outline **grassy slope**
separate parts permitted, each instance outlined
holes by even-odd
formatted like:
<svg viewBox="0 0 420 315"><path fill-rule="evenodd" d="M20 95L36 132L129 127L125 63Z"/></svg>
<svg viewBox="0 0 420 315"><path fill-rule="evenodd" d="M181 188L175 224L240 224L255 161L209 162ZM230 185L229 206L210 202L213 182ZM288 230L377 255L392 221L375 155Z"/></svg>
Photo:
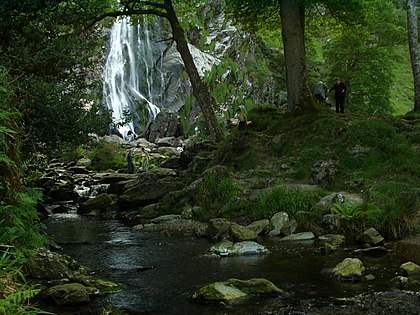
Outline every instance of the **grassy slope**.
<svg viewBox="0 0 420 315"><path fill-rule="evenodd" d="M248 115L253 124L248 130L242 133L234 130L221 145L215 155L214 164L223 164L231 167L240 199L248 199L243 205L236 203L225 208L222 214L234 216L242 213L252 219L261 218L268 215L266 211L261 214L261 198L253 203L252 194L259 189L265 189L287 183L311 184L311 171L313 164L321 160L332 160L338 163L338 173L324 188L323 194L342 191L362 193L366 201L363 209L359 209L364 224L375 226L384 233L392 237L399 237L419 228L413 225L412 217L418 214L420 189L420 121L418 117L414 119L386 117L372 117L352 115L338 115L326 109L320 113L297 117L292 117L277 110L268 108L252 110ZM348 151L357 146L368 148L369 152L354 155ZM300 196L291 203L304 203L304 197Z"/></svg>

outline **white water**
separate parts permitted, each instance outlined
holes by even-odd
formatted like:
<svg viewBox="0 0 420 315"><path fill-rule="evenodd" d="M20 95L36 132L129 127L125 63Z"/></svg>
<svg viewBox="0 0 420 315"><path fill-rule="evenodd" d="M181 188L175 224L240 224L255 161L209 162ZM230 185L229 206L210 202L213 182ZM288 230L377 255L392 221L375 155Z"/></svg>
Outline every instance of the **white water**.
<svg viewBox="0 0 420 315"><path fill-rule="evenodd" d="M105 65L103 75L104 88L103 93L103 100L108 108L112 110L113 122L123 137L125 136L128 130L139 132L138 122L142 120L155 118L160 111L159 104L163 103L162 97L165 84L163 75L160 71L163 53L163 49L156 39L151 37L156 32L148 27L156 27L157 23L155 23L151 26L148 22L140 19L137 25L132 24L130 18L128 17L119 19L114 23L111 32L109 53ZM124 112L129 112L134 116L134 120L127 125L121 125L124 119ZM139 106L145 106L148 113L148 117L141 117L138 113Z"/></svg>

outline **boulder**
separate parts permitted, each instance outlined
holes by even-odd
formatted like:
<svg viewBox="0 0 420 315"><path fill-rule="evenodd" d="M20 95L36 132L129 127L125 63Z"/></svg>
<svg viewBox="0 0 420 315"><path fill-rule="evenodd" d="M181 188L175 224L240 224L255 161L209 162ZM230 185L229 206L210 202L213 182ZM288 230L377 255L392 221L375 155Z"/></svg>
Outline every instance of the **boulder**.
<svg viewBox="0 0 420 315"><path fill-rule="evenodd" d="M53 301L59 305L67 305L90 302L89 293L88 288L81 284L77 283L69 283L67 284L57 285L49 288L45 290L41 293L41 298L48 299Z"/></svg>
<svg viewBox="0 0 420 315"><path fill-rule="evenodd" d="M248 280L230 279L224 282L218 282L212 283L201 288L192 295L192 299L199 302L221 302L235 300L246 297L248 294L269 295L285 295L285 292L266 279L258 278Z"/></svg>
<svg viewBox="0 0 420 315"><path fill-rule="evenodd" d="M359 281L361 278L365 269L362 262L359 259L355 258L347 258L335 266L332 270L333 275L339 279L341 281Z"/></svg>
<svg viewBox="0 0 420 315"><path fill-rule="evenodd" d="M257 235L264 234L266 234L265 233L270 225L270 221L267 219L262 219L264 220L255 221L245 227L247 227L247 229L254 231Z"/></svg>
<svg viewBox="0 0 420 315"><path fill-rule="evenodd" d="M236 223L231 223L230 228L230 236L235 240L240 241L247 240L251 240L255 239L258 235L256 232L244 226L242 226Z"/></svg>
<svg viewBox="0 0 420 315"><path fill-rule="evenodd" d="M208 230L208 235L212 238L216 239L220 239L227 238L229 234L231 222L226 219L222 218L214 218L216 219L212 219L209 221Z"/></svg>
<svg viewBox="0 0 420 315"><path fill-rule="evenodd" d="M235 243L228 240L224 240L220 242L211 246L208 252L215 255L223 257L224 256L247 255L256 255L265 254L269 252L264 246L252 241L246 241Z"/></svg>
<svg viewBox="0 0 420 315"><path fill-rule="evenodd" d="M90 199L83 203L79 205L79 210L77 211L81 214L93 214L102 213L113 209L110 208L116 208L112 206L111 206L113 202L113 198L109 195L105 193L101 193L103 194L100 194L94 198Z"/></svg>
<svg viewBox="0 0 420 315"><path fill-rule="evenodd" d="M141 207L158 201L166 195L173 191L177 191L183 186L176 176L176 174L173 170L165 169L155 169L140 174L135 181L126 184L122 193L118 200L120 207L128 209L136 207Z"/></svg>
<svg viewBox="0 0 420 315"><path fill-rule="evenodd" d="M296 220L292 219L284 224L281 228L281 230L280 230L282 235L286 235L287 236L293 234L296 230L298 226L298 222Z"/></svg>
<svg viewBox="0 0 420 315"><path fill-rule="evenodd" d="M325 186L331 181L336 174L337 174L338 170L337 162L334 161L330 159L331 160L325 161L319 161L313 165L311 174L311 178L314 184Z"/></svg>
<svg viewBox="0 0 420 315"><path fill-rule="evenodd" d="M271 236L276 236L280 234L281 232L282 227L289 221L289 217L287 213L285 212L279 212L275 214L274 214L270 220L270 222L273 228L274 229L270 230L268 234Z"/></svg>
<svg viewBox="0 0 420 315"><path fill-rule="evenodd" d="M374 246L376 247L371 247L367 248L359 249L354 250L353 253L357 255L361 255L377 257L385 255L389 252L385 247L381 246Z"/></svg>
<svg viewBox="0 0 420 315"><path fill-rule="evenodd" d="M384 239L375 228L370 228L366 230L362 233L362 234L358 236L357 241L361 243L372 245L376 245L383 244L384 240Z"/></svg>
<svg viewBox="0 0 420 315"><path fill-rule="evenodd" d="M314 233L309 231L307 232L303 232L289 235L285 237L281 238L281 241L302 241L313 240L315 237Z"/></svg>
<svg viewBox="0 0 420 315"><path fill-rule="evenodd" d="M342 235L331 234L327 234L319 237L319 241L320 241L323 247L321 249L325 251L326 253L330 253L335 251L345 243L345 237Z"/></svg>
<svg viewBox="0 0 420 315"><path fill-rule="evenodd" d="M399 272L406 276L415 275L416 275L420 274L420 266L412 262L406 262L399 267Z"/></svg>

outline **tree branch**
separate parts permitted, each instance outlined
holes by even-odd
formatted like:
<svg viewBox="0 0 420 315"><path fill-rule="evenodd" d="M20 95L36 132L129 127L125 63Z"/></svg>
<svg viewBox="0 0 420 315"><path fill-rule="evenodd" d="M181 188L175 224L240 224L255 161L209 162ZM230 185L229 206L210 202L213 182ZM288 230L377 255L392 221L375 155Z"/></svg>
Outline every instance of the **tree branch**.
<svg viewBox="0 0 420 315"><path fill-rule="evenodd" d="M108 17L130 16L131 15L154 15L162 17L168 19L168 14L164 12L158 10L150 9L128 9L130 10L105 13L99 16L92 21L87 25L79 32L77 33L79 34L83 33L86 29L88 29L92 27L98 22Z"/></svg>

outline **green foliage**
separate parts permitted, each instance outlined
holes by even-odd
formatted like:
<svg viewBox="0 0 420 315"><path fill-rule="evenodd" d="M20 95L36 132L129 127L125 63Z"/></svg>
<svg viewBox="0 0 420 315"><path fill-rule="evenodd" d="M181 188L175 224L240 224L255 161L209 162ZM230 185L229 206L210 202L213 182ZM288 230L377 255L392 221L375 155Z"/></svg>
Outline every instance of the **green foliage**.
<svg viewBox="0 0 420 315"><path fill-rule="evenodd" d="M73 143L63 143L61 147L60 154L61 152L60 160L65 163L78 162L76 161L83 157L85 153L83 149L79 146Z"/></svg>
<svg viewBox="0 0 420 315"><path fill-rule="evenodd" d="M344 202L346 203L336 203L332 205L330 211L334 214L338 214L340 217L349 222L357 220L361 215L361 206L357 205L352 205L348 203Z"/></svg>
<svg viewBox="0 0 420 315"><path fill-rule="evenodd" d="M368 224L375 227L379 231L386 237L396 239L404 237L419 228L414 218L420 209L420 194L418 188L412 188L409 184L389 181L378 185L370 192L369 202L364 207L361 217Z"/></svg>
<svg viewBox="0 0 420 315"><path fill-rule="evenodd" d="M92 161L91 165L88 167L97 171L104 171L110 169L116 169L125 167L125 153L121 151L119 145L105 142L100 142L94 149L87 153L87 157Z"/></svg>
<svg viewBox="0 0 420 315"><path fill-rule="evenodd" d="M20 269L25 262L25 260L22 255L11 254L8 248L2 252L0 259L0 294L2 298L0 300L0 314L14 314L18 315L43 314L52 314L39 309L35 306L30 304L30 300L42 290L27 282Z"/></svg>
<svg viewBox="0 0 420 315"><path fill-rule="evenodd" d="M246 132L237 131L225 139L219 144L220 148L217 153L217 158L219 162L225 165L233 167L235 170L239 170L243 171L249 169L253 169L257 165L258 159L258 154L254 146L248 142Z"/></svg>
<svg viewBox="0 0 420 315"><path fill-rule="evenodd" d="M194 199L197 205L201 207L206 210L202 214L204 219L208 219L219 215L222 208L234 198L238 189L233 180L229 177L210 173L206 175L201 183L200 183Z"/></svg>
<svg viewBox="0 0 420 315"><path fill-rule="evenodd" d="M398 25L398 17L390 1L383 0L379 1L361 1L363 13L359 22L354 25L339 25L332 39L325 47L326 62L329 66L328 72L330 78L341 77L349 90L348 107L355 112L371 114L384 114L391 113L390 92L394 77L393 73L395 56L395 46L403 43L405 39L403 28Z"/></svg>
<svg viewBox="0 0 420 315"><path fill-rule="evenodd" d="M249 215L255 219L270 219L276 212L285 212L292 216L293 216L299 211L310 211L313 206L319 201L320 191L308 191L297 188L289 188L285 186L277 186L267 190L263 193L260 196L256 207Z"/></svg>
<svg viewBox="0 0 420 315"><path fill-rule="evenodd" d="M392 120L388 121L384 119L364 119L359 122L355 122L346 133L343 140L341 164L343 169L347 172L351 170L353 172L360 171L365 178L374 178L380 175L383 179L387 178L404 178L414 176L420 176L420 171L418 167L420 161L420 157L413 147L412 148L405 137L396 131L392 124ZM350 155L347 151L357 145L368 148L371 150L363 154Z"/></svg>
<svg viewBox="0 0 420 315"><path fill-rule="evenodd" d="M4 3L0 7L0 31L2 35L0 46L3 53L0 56L0 65L4 65L11 69L12 79L8 81L10 88L14 90L15 95L10 104L21 112L26 130L25 146L26 150L33 150L41 142L50 148L58 147L62 142L82 143L86 141L88 132L105 133L104 126L108 129L110 114L98 109L100 87L99 83L92 74L100 61L102 38L99 28L88 30L82 35L78 33L83 24L105 9L110 1L70 1L59 5L54 1L43 1L31 2L20 0Z"/></svg>
<svg viewBox="0 0 420 315"><path fill-rule="evenodd" d="M41 190L32 188L27 190L25 193L14 193L13 198L13 202L0 201L0 244L12 244L22 248L34 248L42 246L45 241L45 237L41 235L43 228L42 224L40 223L36 207L38 201L42 198Z"/></svg>

